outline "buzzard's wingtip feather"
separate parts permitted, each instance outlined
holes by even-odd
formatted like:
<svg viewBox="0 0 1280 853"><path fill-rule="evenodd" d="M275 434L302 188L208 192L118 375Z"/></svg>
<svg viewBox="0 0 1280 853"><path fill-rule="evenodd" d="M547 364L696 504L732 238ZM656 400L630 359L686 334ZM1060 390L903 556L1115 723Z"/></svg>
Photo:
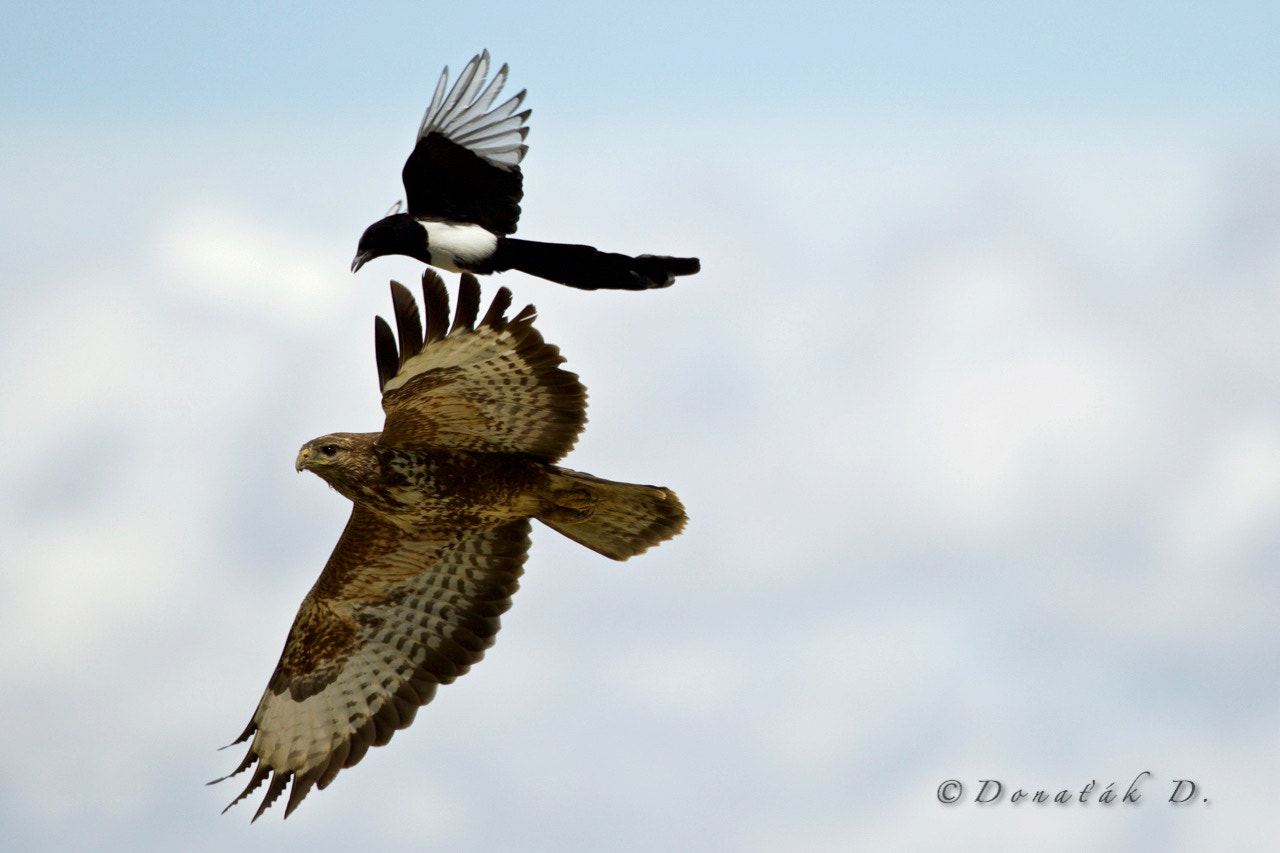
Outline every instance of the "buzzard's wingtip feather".
<svg viewBox="0 0 1280 853"><path fill-rule="evenodd" d="M426 324L425 343L437 341L445 336L449 319L449 301L447 289L441 276L429 267L424 273L422 283Z"/></svg>
<svg viewBox="0 0 1280 853"><path fill-rule="evenodd" d="M453 334L473 330L478 313L481 292L479 283L476 277L468 272L461 275L455 319L449 334Z"/></svg>
<svg viewBox="0 0 1280 853"><path fill-rule="evenodd" d="M340 770L344 768L345 762L350 750L350 740L343 740L330 756L326 765L321 768L317 776L316 787L322 791L334 779Z"/></svg>
<svg viewBox="0 0 1280 853"><path fill-rule="evenodd" d="M493 327L500 330L505 324L505 312L510 306L512 299L511 291L505 287L501 287L497 292L487 312L480 325Z"/></svg>
<svg viewBox="0 0 1280 853"><path fill-rule="evenodd" d="M287 819L309 792L315 781L319 776L323 766L314 768L303 776L295 776L292 783L288 800L285 809L284 818Z"/></svg>
<svg viewBox="0 0 1280 853"><path fill-rule="evenodd" d="M536 320L537 314L536 307L532 304L528 304L512 319L511 324L531 324ZM542 344L540 336L537 343Z"/></svg>
<svg viewBox="0 0 1280 853"><path fill-rule="evenodd" d="M207 783L207 785L213 785L231 778L248 769L252 766L256 758L252 750L248 750L240 763L231 773ZM219 748L219 751L238 744L242 739L226 746Z"/></svg>
<svg viewBox="0 0 1280 853"><path fill-rule="evenodd" d="M224 814L238 803L246 798L258 787L265 781L270 772L268 768L260 762L255 769L255 772L242 792L225 807L222 812Z"/></svg>
<svg viewBox="0 0 1280 853"><path fill-rule="evenodd" d="M389 381L397 374L400 364L400 358L395 337L389 325L382 317L375 317L375 352L379 381L379 389L384 388Z"/></svg>
<svg viewBox="0 0 1280 853"><path fill-rule="evenodd" d="M262 802L252 818L251 823L257 820L272 804L278 798L293 775L290 771L275 771Z"/></svg>
<svg viewBox="0 0 1280 853"><path fill-rule="evenodd" d="M351 734L348 739L350 746L346 759L343 765L344 768L350 768L359 762L367 752L372 742L374 727L372 720L366 720L362 727Z"/></svg>
<svg viewBox="0 0 1280 853"><path fill-rule="evenodd" d="M394 311L399 341L399 367L422 350L423 334L417 303L408 288L392 280L391 287Z"/></svg>

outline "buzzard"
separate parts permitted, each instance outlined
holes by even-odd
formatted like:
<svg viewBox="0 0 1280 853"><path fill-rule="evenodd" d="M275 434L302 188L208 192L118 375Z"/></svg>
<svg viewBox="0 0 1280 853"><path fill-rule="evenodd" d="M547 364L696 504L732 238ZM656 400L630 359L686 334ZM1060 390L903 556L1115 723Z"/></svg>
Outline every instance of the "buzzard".
<svg viewBox="0 0 1280 853"><path fill-rule="evenodd" d="M370 746L384 745L444 685L466 672L494 642L500 615L510 607L528 548L531 518L607 557L622 561L680 533L687 519L679 498L667 488L608 481L552 464L569 452L585 422L585 390L575 374L562 369L563 356L536 331L532 305L507 320L512 294L502 287L477 325L480 291L476 278L464 274L451 326L447 290L437 273L424 273L425 330L413 295L396 281L391 286L398 337L380 316L375 322L376 357L385 419L382 433L334 433L305 443L297 456L296 469L314 472L354 504L350 519L323 571L299 608L279 661L249 723L235 744L252 739L242 763L226 778L252 769L246 788L227 809L271 779L254 821L292 782L285 813L287 818L313 786L324 789L340 770L357 764Z"/></svg>
<svg viewBox="0 0 1280 853"><path fill-rule="evenodd" d="M508 76L505 64L485 87L490 58L486 50L469 62L447 94L448 68L444 70L420 126L415 147L402 169L408 211L402 213L398 202L386 216L363 231L351 269L353 273L372 258L394 254L405 255L442 269L485 274L513 269L576 288L641 290L672 285L674 278L699 272L699 259L649 255L635 257L600 251L590 246L535 242L509 237L516 231L523 191L520 165L527 148L524 142L530 110L519 111L525 90L491 109Z"/></svg>

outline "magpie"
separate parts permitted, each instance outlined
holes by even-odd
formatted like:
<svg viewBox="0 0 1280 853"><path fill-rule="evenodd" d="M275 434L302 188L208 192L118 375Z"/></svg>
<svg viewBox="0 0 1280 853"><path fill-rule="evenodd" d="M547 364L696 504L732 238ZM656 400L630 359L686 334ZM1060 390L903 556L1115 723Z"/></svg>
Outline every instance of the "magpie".
<svg viewBox="0 0 1280 853"><path fill-rule="evenodd" d="M523 191L520 163L527 151L529 109L520 110L526 90L492 108L509 74L505 63L486 87L490 58L487 50L470 60L446 95L449 73L445 67L417 133L416 143L402 170L408 211L402 213L399 203L362 233L351 269L353 273L374 257L401 254L449 271L486 274L513 269L576 288L640 290L670 286L676 277L699 272L699 259L644 254L635 257L601 251L590 246L527 241L510 237L516 231Z"/></svg>

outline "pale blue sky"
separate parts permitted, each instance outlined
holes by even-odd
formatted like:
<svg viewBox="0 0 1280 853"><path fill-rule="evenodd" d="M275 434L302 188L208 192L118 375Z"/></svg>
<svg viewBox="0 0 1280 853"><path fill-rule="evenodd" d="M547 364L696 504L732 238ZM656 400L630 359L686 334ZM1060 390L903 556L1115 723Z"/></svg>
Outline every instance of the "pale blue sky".
<svg viewBox="0 0 1280 853"><path fill-rule="evenodd" d="M168 120L212 115L223 121L245 121L275 115L353 119L400 109L416 99L445 55L455 66L483 45L520 69L520 82L539 92L540 103L621 115L630 110L673 110L684 115L750 111L763 121L795 110L830 114L857 108L1042 110L1237 111L1280 108L1280 63L1275 62L1280 10L1274 3L1002 2L890 2L688 3L663 1L640 4L387 3L191 4L142 3L9 4L0 41L0 105L10 117L73 114L108 120Z"/></svg>
<svg viewBox="0 0 1280 853"><path fill-rule="evenodd" d="M1280 835L1273 793L1280 729L1280 219L1280 13L1273 4L511 4L209 5L156 4L10 5L0 44L0 586L0 849L323 849L560 850L1267 849ZM240 753L215 751L241 730L266 682L299 601L321 568L349 511L340 496L291 467L299 444L326 431L378 429L371 317L388 312L387 278L416 282L417 262L381 258L353 277L347 270L360 231L399 195L399 170L442 65L458 68L487 46L534 108L520 235L702 257L704 272L657 294L580 293L508 273L482 286L509 285L590 389L589 425L567 464L602 476L668 484L682 496L692 520L682 536L620 567L537 528L524 580L492 652L399 733L282 822L277 809L251 827L246 806L218 815L239 788L202 785L234 767ZM1142 806L1128 809L942 806L934 793L945 779L1058 789L1127 782L1144 769L1157 775ZM1174 809L1164 802L1173 777L1198 779L1213 806Z"/></svg>

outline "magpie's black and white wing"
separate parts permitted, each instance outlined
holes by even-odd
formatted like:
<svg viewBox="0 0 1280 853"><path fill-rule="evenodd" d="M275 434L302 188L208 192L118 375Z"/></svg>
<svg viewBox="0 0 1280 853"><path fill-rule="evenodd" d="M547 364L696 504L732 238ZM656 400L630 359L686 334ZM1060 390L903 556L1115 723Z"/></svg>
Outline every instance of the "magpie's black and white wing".
<svg viewBox="0 0 1280 853"><path fill-rule="evenodd" d="M448 89L448 68L444 70L420 126L415 147L402 170L408 211L412 216L478 224L495 234L506 235L516 231L523 191L520 163L526 152L527 119L532 111L519 109L527 92L523 90L497 106L493 106L507 79L508 67L504 64L486 85L490 59L486 50L467 63L452 87Z"/></svg>

